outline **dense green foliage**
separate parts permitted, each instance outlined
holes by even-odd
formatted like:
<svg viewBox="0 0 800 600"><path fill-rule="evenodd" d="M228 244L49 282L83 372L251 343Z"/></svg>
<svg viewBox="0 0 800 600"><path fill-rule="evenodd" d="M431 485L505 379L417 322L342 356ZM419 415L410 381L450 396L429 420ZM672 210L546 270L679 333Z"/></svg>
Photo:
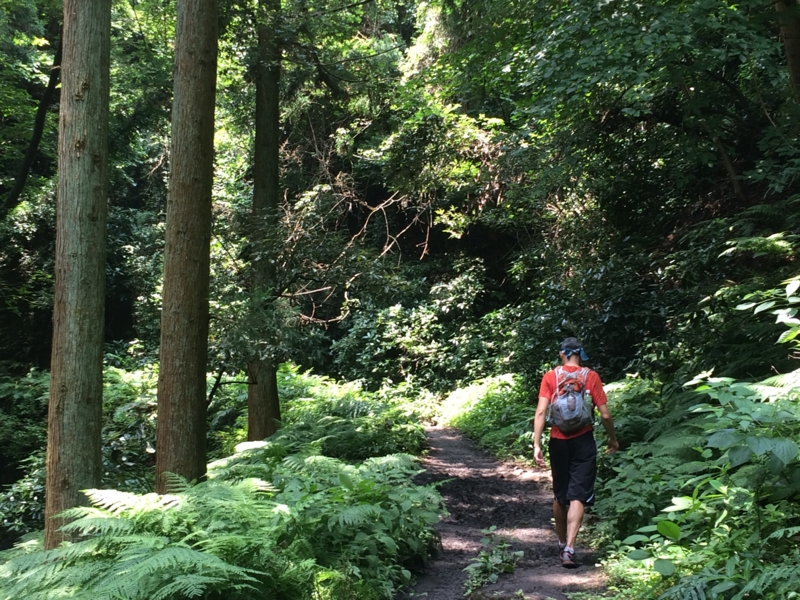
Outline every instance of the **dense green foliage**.
<svg viewBox="0 0 800 600"><path fill-rule="evenodd" d="M281 3L281 185L283 200L276 222L268 226L251 219L256 1L221 0L209 363L209 447L214 460L237 456L228 469L254 468L275 490L218 480L186 488L172 510L207 535L193 516L226 494L257 511L281 504L282 478L310 455L309 473L332 486L314 491L326 512L361 494L357 462L387 454L420 452L425 441L418 422L437 413L436 400L447 395L441 416L502 457L527 458L534 392L562 337L580 336L605 382L625 452L604 462L596 543L606 550L622 598L787 597L797 586L797 442L796 364L800 169L799 114L774 6L753 0L659 0L645 4L614 0L378 0L362 3L285 0ZM170 118L174 1L120 0L113 3L111 186L109 205L103 483L127 494L150 492ZM60 4L52 0L0 0L0 205L10 211L0 224L0 454L8 487L0 497L5 542L39 526L43 493L43 446L53 288L57 99L43 107L48 117L22 194L15 206L4 206L25 154L59 41ZM130 547L116 546L113 527L59 554L67 578L81 571L85 553L102 547L112 562L158 537L169 551L206 552L216 581L199 581L187 570L183 584L221 594L283 573L267 539L252 542L263 562L238 562L183 538L144 501L124 514L132 523ZM394 586L405 581L401 566L412 550L380 541L385 532L364 528L360 540L340 538L325 549L295 547L284 557L317 578L321 595L356 582L341 560ZM255 357L299 365L282 367L279 379L285 427L266 447L234 453L246 432L246 363ZM250 293L253 265L262 259L275 262L274 303ZM381 575L359 554L370 542L388 557ZM295 535L289 519L257 524L281 536ZM177 563L159 564L152 581L181 569ZM98 573L86 569L86 585L105 586ZM273 451L296 462L275 464L266 458ZM113 515L99 491L97 514ZM368 504L395 508L377 492ZM346 473L351 488L330 473Z"/></svg>
<svg viewBox="0 0 800 600"><path fill-rule="evenodd" d="M502 458L531 459L530 448L533 440L532 423L536 405L532 398L536 395L526 391L520 378L507 375L477 381L467 387L455 390L443 402L441 410L442 418L446 424L459 428L497 456Z"/></svg>
<svg viewBox="0 0 800 600"><path fill-rule="evenodd" d="M413 486L409 479L417 471L415 461L407 455L392 455L367 460L358 467L313 454L287 454L287 447L266 441L256 452L252 447L213 468L210 481L193 486L174 482L175 494L143 496L110 490L90 491L93 507L73 510L69 530L81 533L83 540L49 552L37 551L37 541L18 546L0 574L0 593L5 598L61 598L68 592L84 598L176 599L200 595L210 598L250 598L259 595L285 599L358 597L363 598L391 598L397 587L410 582L411 574L404 567L409 561L427 557L435 540L430 525L438 519L439 495L432 489Z"/></svg>
<svg viewBox="0 0 800 600"><path fill-rule="evenodd" d="M106 413L116 417L105 429L106 483L116 489L90 491L93 507L74 510L70 530L81 533L81 541L50 552L42 552L35 533L8 555L0 577L0 597L61 598L68 589L85 598L181 598L202 592L206 597L249 598L257 594L280 598L389 598L412 579L408 568L428 558L438 542L432 527L442 509L441 499L435 489L410 483L420 467L408 452L420 453L425 445L421 422L430 412L424 402L410 403L404 389L385 390L379 394L363 392L354 384L339 385L329 379L300 372L296 366L284 365L279 373L287 417L280 432L265 442L245 442L228 452L224 450L242 434L235 420L224 427L225 418L244 409L234 386L217 400L211 428L222 442L218 452L223 457L210 465L209 481L190 486L176 479L172 495L162 496L145 493L152 488L152 475L147 467L154 437L155 379L147 368L129 373L107 368ZM41 460L30 463L29 474L4 494L0 507L6 531L18 534L42 523L43 471Z"/></svg>

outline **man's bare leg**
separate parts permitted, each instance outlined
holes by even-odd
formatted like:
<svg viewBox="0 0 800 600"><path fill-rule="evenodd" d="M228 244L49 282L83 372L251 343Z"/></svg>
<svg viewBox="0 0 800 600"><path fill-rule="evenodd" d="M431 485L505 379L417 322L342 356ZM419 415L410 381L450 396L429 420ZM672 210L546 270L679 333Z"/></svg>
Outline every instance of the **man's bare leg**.
<svg viewBox="0 0 800 600"><path fill-rule="evenodd" d="M584 503L578 500L572 500L570 503L566 520L566 537L567 547L571 548L575 548L576 539L581 525L584 514Z"/></svg>
<svg viewBox="0 0 800 600"><path fill-rule="evenodd" d="M561 546L566 545L567 533L568 510L567 506L563 506L555 500L553 502L553 512L555 523L555 527L558 540Z"/></svg>
<svg viewBox="0 0 800 600"><path fill-rule="evenodd" d="M576 540L582 521L584 514L584 504L580 501L576 500L570 501L569 507L563 506L554 500L553 505L553 511L555 522L555 527L559 542L563 545L573 548L575 547Z"/></svg>

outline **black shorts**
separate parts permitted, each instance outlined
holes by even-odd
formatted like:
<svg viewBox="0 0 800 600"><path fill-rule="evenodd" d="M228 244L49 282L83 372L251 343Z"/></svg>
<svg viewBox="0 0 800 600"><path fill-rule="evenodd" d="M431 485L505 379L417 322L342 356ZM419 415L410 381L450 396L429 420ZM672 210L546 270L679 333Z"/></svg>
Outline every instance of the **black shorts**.
<svg viewBox="0 0 800 600"><path fill-rule="evenodd" d="M589 431L577 437L565 440L550 437L549 446L554 495L557 502L562 505L566 505L573 500L578 500L587 505L593 504L596 473L597 446L593 436L593 432Z"/></svg>

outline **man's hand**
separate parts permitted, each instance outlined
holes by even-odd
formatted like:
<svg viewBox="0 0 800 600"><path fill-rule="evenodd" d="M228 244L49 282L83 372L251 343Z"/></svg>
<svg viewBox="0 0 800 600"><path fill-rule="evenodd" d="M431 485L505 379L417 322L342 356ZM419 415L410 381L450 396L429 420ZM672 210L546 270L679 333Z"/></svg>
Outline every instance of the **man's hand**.
<svg viewBox="0 0 800 600"><path fill-rule="evenodd" d="M545 427L546 413L550 400L546 397L539 397L537 407L534 418L534 436L533 440L534 452L534 457L538 465L542 467L546 467L546 465L541 445L542 435Z"/></svg>
<svg viewBox="0 0 800 600"><path fill-rule="evenodd" d="M606 452L606 454L613 454L619 450L619 441L615 438L616 439L609 440L608 445Z"/></svg>
<svg viewBox="0 0 800 600"><path fill-rule="evenodd" d="M540 467L546 467L546 463L544 459L542 448L539 446L534 446L534 456L535 460Z"/></svg>

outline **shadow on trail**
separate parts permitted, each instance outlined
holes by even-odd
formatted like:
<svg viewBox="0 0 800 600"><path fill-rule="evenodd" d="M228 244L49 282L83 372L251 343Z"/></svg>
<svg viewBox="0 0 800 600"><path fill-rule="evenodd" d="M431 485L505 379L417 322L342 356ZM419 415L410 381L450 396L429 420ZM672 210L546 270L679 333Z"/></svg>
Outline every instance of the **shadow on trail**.
<svg viewBox="0 0 800 600"><path fill-rule="evenodd" d="M481 550L482 530L496 525L495 535L510 541L513 550L524 550L524 556L512 574L502 576L498 583L484 588L471 598L524 598L528 600L566 600L566 592L603 590L602 571L595 567L593 557L579 550L578 560L584 565L576 570L563 570L557 557L556 538L551 525L552 509L552 494L548 472L495 461L456 430L436 427L428 430L431 451L423 463L426 470L415 481L421 484L444 482L439 487L450 515L442 519L437 527L442 537L442 554L420 574L412 592L402 597L431 600L455 600L463 598L463 586L467 576L463 570Z"/></svg>

